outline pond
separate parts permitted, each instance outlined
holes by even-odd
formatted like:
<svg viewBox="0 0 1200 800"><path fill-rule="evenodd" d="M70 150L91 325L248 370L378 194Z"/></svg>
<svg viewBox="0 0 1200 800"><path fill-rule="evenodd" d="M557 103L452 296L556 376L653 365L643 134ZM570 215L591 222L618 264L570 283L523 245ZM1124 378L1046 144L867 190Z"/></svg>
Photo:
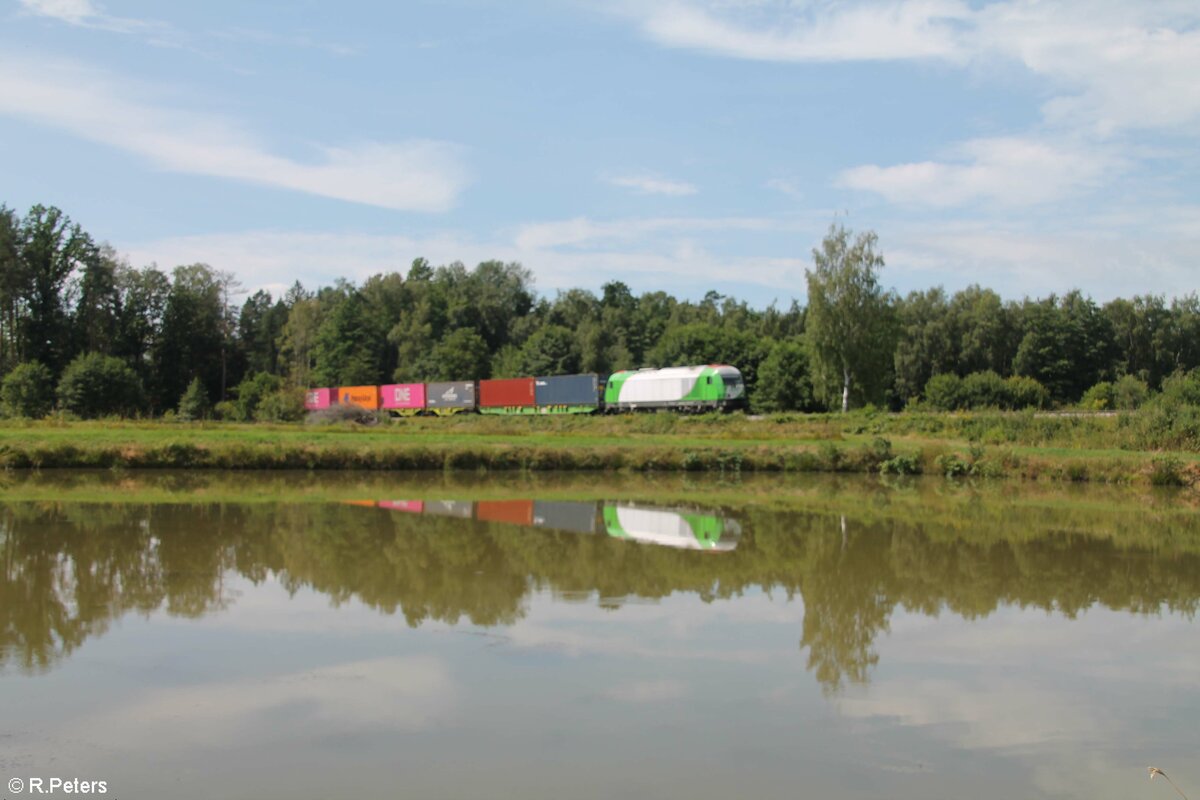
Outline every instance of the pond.
<svg viewBox="0 0 1200 800"><path fill-rule="evenodd" d="M1129 489L806 476L782 478L537 475L9 473L0 484L0 778L104 780L108 796L135 798L417 797L422 798L914 798L1169 797L1170 787L1147 780L1147 765L1162 767L1190 796L1200 795L1196 724L1200 717L1200 520L1195 495Z"/></svg>

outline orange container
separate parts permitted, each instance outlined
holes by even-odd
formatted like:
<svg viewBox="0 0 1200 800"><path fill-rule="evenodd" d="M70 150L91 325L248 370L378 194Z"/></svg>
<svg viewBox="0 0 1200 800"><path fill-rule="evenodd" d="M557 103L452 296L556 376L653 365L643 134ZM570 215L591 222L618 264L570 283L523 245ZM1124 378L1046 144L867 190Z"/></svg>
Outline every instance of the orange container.
<svg viewBox="0 0 1200 800"><path fill-rule="evenodd" d="M479 501L476 505L476 516L479 520L508 523L527 526L533 524L533 500L504 500L502 501Z"/></svg>
<svg viewBox="0 0 1200 800"><path fill-rule="evenodd" d="M351 387L339 387L337 391L337 403L344 405L356 405L367 410L377 410L380 406L380 394L378 386L353 386Z"/></svg>

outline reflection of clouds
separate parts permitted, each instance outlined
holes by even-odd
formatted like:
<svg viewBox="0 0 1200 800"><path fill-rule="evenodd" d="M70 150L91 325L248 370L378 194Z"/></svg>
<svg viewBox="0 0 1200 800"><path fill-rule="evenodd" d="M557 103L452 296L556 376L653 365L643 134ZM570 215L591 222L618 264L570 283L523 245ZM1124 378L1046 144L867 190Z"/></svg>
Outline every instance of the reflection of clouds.
<svg viewBox="0 0 1200 800"><path fill-rule="evenodd" d="M948 614L933 618L914 612L895 613L889 638L880 641L881 662L893 665L920 664L1034 668L1109 681L1145 679L1147 660L1153 660L1156 683L1193 688L1196 683L1196 665L1200 663L1200 637L1195 636L1195 623L1182 614L1138 615L1095 606L1071 619L1055 614L1007 607L984 618L968 620Z"/></svg>
<svg viewBox="0 0 1200 800"><path fill-rule="evenodd" d="M683 697L687 694L687 687L682 681L671 679L653 681L641 681L618 685L604 693L605 697L621 702L637 704L674 701Z"/></svg>
<svg viewBox="0 0 1200 800"><path fill-rule="evenodd" d="M72 734L123 749L177 749L183 746L222 746L279 738L282 731L291 731L294 738L373 729L386 730L416 730L426 727L448 711L455 692L444 663L429 657L397 657L352 662L271 677L152 690L110 713L85 719L72 726Z"/></svg>
<svg viewBox="0 0 1200 800"><path fill-rule="evenodd" d="M1084 741L1099 733L1106 725L1103 720L1106 715L1092 704L1079 702L1057 690L1037 688L1015 680L977 678L970 680L932 680L902 679L878 682L864 696L842 697L837 706L847 716L859 718L892 718L906 726L930 728L930 732L966 749L1021 748L1056 741Z"/></svg>

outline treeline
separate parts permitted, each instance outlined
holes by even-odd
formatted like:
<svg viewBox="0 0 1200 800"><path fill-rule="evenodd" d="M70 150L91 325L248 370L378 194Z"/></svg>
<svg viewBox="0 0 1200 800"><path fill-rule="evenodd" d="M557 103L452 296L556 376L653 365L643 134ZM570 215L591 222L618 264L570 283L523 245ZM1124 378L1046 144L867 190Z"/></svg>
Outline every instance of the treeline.
<svg viewBox="0 0 1200 800"><path fill-rule="evenodd" d="M56 408L84 417L171 413L239 419L299 417L302 387L555 374L722 362L742 369L754 411L817 410L870 403L896 410L921 401L936 408L1048 406L1086 401L1096 409L1138 403L1168 378L1200 367L1200 301L1195 294L1169 301L1153 294L1099 305L1081 293L1005 302L995 291L974 286L951 295L940 288L898 296L879 287L873 234L852 239L846 230L835 227L815 255L808 288L809 306L755 308L712 291L696 303L654 291L635 296L623 282L610 281L597 293L575 288L546 298L534 292L532 273L518 264L489 261L470 269L460 263L436 267L419 258L406 270L309 290L297 283L279 298L263 290L247 294L232 274L198 263L167 270L130 265L54 208L36 206L23 216L0 205L0 405L7 415L40 416Z"/></svg>

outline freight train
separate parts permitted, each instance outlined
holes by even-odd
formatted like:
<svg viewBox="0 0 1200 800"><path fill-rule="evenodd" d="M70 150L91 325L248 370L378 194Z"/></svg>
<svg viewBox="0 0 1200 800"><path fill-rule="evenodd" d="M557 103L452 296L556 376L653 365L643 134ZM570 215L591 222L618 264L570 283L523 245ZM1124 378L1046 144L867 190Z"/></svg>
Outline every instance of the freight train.
<svg viewBox="0 0 1200 800"><path fill-rule="evenodd" d="M708 411L741 409L746 405L745 387L740 371L729 365L709 365L621 371L604 378L596 374L589 374L484 380L307 389L305 407L312 412L336 405L352 405L369 410L382 410L394 416L447 415L460 413L507 414L603 413L646 410Z"/></svg>
<svg viewBox="0 0 1200 800"><path fill-rule="evenodd" d="M389 511L493 522L590 535L605 534L612 538L679 549L712 552L730 552L737 547L741 534L741 526L737 521L715 511L696 509L665 508L633 503L608 502L549 501L522 499L479 501L427 500L355 501L359 505L373 505Z"/></svg>

